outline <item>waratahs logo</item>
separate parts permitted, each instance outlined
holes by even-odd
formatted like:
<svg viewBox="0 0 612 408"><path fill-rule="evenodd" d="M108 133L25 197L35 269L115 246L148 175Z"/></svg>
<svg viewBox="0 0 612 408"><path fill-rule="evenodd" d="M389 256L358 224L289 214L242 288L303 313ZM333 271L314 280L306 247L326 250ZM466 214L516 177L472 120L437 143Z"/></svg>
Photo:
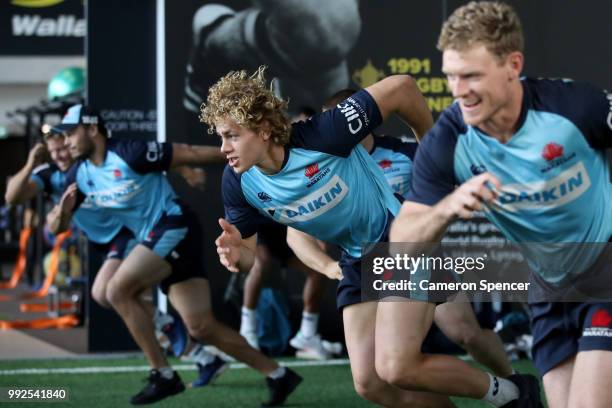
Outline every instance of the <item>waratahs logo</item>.
<svg viewBox="0 0 612 408"><path fill-rule="evenodd" d="M392 165L392 161L387 159L384 159L380 161L379 160L378 164L383 170L391 167Z"/></svg>
<svg viewBox="0 0 612 408"><path fill-rule="evenodd" d="M586 327L583 331L583 336L590 337L612 338L612 314L608 311L604 309L599 309L592 315L591 320L591 327Z"/></svg>
<svg viewBox="0 0 612 408"><path fill-rule="evenodd" d="M607 310L601 309L599 310L593 314L591 321L591 326L598 327L612 327L612 316Z"/></svg>
<svg viewBox="0 0 612 408"><path fill-rule="evenodd" d="M549 143L545 145L541 155L545 160L550 161L562 156L563 156L564 150L563 146L559 144L555 143Z"/></svg>
<svg viewBox="0 0 612 408"><path fill-rule="evenodd" d="M318 163L317 163L310 165L305 168L305 172L304 173L309 179L315 176L319 171L319 167Z"/></svg>

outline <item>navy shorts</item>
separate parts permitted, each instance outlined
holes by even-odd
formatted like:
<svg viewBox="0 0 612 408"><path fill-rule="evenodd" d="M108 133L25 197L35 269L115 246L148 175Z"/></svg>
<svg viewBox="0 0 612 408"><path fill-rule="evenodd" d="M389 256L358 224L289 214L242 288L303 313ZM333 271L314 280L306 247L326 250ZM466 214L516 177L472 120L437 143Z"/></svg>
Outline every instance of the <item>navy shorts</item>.
<svg viewBox="0 0 612 408"><path fill-rule="evenodd" d="M271 255L281 263L285 264L292 258L296 256L287 243L287 226L270 220L262 223L258 226L257 235L257 245L265 245L269 250Z"/></svg>
<svg viewBox="0 0 612 408"><path fill-rule="evenodd" d="M554 289L535 274L531 278L529 305L532 311L531 323L534 340L532 351L535 365L542 376L569 357L581 351L596 350L612 351L612 304L610 298L612 267L612 253L607 246L605 251L590 268L573 279L569 288ZM590 294L597 296L584 296L585 300L581 302L549 302L546 297L563 299L576 299L573 293ZM537 295L542 297L533 298Z"/></svg>
<svg viewBox="0 0 612 408"><path fill-rule="evenodd" d="M612 303L583 303L540 302L529 304L533 314L531 320L533 339L533 346L532 351L534 363L540 374L542 376L565 360L581 351L596 350L603 350L612 351Z"/></svg>
<svg viewBox="0 0 612 408"><path fill-rule="evenodd" d="M92 242L91 243L100 254L105 253L105 259L116 259L123 260L135 245L135 238L132 232L127 227L122 227L122 228L111 241L105 244L101 244Z"/></svg>
<svg viewBox="0 0 612 408"><path fill-rule="evenodd" d="M172 267L171 275L160 282L159 286L163 293L167 294L171 285L193 278L207 278L203 262L203 242L200 224L196 216L185 205L181 204L182 215L168 215L164 213L142 244L167 261Z"/></svg>
<svg viewBox="0 0 612 408"><path fill-rule="evenodd" d="M337 309L341 312L344 307L362 302L361 281L361 266L362 258L356 258L343 251L339 263L343 276L337 287ZM389 212L387 223L379 242L381 243L388 242L390 227L395 217Z"/></svg>

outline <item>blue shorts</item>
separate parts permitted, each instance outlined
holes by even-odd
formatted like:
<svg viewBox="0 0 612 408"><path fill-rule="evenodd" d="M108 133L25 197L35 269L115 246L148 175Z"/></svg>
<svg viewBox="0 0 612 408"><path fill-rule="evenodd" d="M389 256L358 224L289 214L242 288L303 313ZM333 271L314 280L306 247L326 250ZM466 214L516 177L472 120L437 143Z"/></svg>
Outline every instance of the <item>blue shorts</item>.
<svg viewBox="0 0 612 408"><path fill-rule="evenodd" d="M531 322L533 338L533 344L532 351L534 363L541 376L543 376L565 360L581 351L596 350L612 351L612 303L573 303L551 302L530 303L532 314Z"/></svg>
<svg viewBox="0 0 612 408"><path fill-rule="evenodd" d="M142 244L167 261L172 269L171 275L160 282L159 286L163 293L167 294L171 285L193 278L207 278L202 258L203 246L202 231L197 217L185 206L181 204L182 215L170 215L164 214L150 232Z"/></svg>
<svg viewBox="0 0 612 408"><path fill-rule="evenodd" d="M127 227L123 227L108 244L102 244L91 242L92 245L101 253L106 253L105 259L116 259L123 260L135 245L135 239L133 234Z"/></svg>

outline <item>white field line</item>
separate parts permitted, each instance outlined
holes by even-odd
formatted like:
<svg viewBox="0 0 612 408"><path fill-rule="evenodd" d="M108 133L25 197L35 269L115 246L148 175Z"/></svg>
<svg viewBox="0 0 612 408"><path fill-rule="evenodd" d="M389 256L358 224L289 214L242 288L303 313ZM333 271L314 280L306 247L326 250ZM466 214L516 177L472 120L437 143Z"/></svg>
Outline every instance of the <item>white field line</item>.
<svg viewBox="0 0 612 408"><path fill-rule="evenodd" d="M85 374L108 373L135 372L145 372L150 370L150 366L144 365L136 366L116 366L110 367L98 366L84 367L62 368L26 368L10 370L0 370L0 376L25 375L65 374ZM298 361L280 362L281 365L288 367L328 366L341 365L349 365L349 359L333 359L322 361ZM183 371L196 370L195 364L181 364L173 366L174 369ZM231 363L229 368L236 369L240 369L247 368L246 364L238 363Z"/></svg>

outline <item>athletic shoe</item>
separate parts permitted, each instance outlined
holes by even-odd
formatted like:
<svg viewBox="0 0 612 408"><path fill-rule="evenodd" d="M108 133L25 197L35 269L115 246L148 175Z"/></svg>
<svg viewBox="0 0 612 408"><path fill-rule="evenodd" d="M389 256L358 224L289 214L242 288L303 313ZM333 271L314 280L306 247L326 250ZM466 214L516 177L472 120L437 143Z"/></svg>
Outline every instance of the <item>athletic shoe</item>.
<svg viewBox="0 0 612 408"><path fill-rule="evenodd" d="M519 398L504 405L502 408L538 408L542 407L540 400L540 386L539 381L534 375L518 374L514 374L507 378L511 381L519 388Z"/></svg>
<svg viewBox="0 0 612 408"><path fill-rule="evenodd" d="M187 330L181 318L168 313L162 313L158 311L155 316L154 321L157 330L165 335L171 345L172 351L175 357L181 356L185 351L188 341Z"/></svg>
<svg viewBox="0 0 612 408"><path fill-rule="evenodd" d="M341 342L330 342L322 339L321 343L323 348L330 354L334 356L338 356L342 355L343 351L343 346Z"/></svg>
<svg viewBox="0 0 612 408"><path fill-rule="evenodd" d="M302 381L302 377L287 367L286 372L284 376L277 379L273 379L268 377L266 378L267 386L269 391L270 399L262 404L262 407L269 407L282 405L287 398L296 388Z"/></svg>
<svg viewBox="0 0 612 408"><path fill-rule="evenodd" d="M240 332L240 335L245 338L248 344L253 348L257 350L260 350L257 333L254 331L250 331L246 332Z"/></svg>
<svg viewBox="0 0 612 408"><path fill-rule="evenodd" d="M175 370L171 379L163 378L158 370L152 369L147 380L147 385L137 394L130 398L130 403L134 405L141 405L150 404L184 391L185 387L178 374Z"/></svg>
<svg viewBox="0 0 612 408"><path fill-rule="evenodd" d="M195 363L199 371L198 378L191 383L192 388L205 386L211 384L225 371L229 368L229 364L217 356L216 356L212 362L205 365L199 363Z"/></svg>
<svg viewBox="0 0 612 408"><path fill-rule="evenodd" d="M305 359L326 360L332 358L331 353L324 348L320 336L316 335L308 337L303 336L300 331L288 342L292 347L296 349L296 357Z"/></svg>

